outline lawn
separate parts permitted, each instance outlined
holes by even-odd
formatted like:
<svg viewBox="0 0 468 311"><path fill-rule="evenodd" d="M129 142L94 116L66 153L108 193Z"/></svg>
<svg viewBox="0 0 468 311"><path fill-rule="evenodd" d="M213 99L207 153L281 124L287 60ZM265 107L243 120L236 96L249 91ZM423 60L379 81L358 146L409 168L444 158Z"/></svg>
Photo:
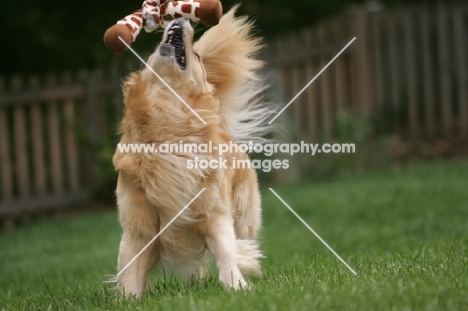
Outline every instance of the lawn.
<svg viewBox="0 0 468 311"><path fill-rule="evenodd" d="M343 177L334 181L294 186L273 186L274 190L358 272L356 277L324 247L267 188L263 192L264 224L262 244L267 256L264 260L264 278L252 279L253 289L236 293L224 289L217 283L215 270L207 280L198 283L185 283L171 277L153 278L153 289L143 300L125 299L111 290L110 285L101 283L108 274L114 273L120 232L115 212L103 212L37 222L11 231L0 232L0 310L126 310L130 309L141 310L466 310L468 304L468 162L459 161L412 165L400 171L383 171Z"/></svg>

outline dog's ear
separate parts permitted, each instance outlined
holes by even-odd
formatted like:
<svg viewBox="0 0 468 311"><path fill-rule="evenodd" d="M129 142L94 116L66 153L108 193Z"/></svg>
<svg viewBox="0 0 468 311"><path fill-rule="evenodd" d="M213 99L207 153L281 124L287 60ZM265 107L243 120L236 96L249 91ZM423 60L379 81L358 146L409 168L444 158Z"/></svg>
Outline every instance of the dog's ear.
<svg viewBox="0 0 468 311"><path fill-rule="evenodd" d="M252 22L248 21L247 17L235 17L238 6L236 6L222 17L219 24L209 29L194 46L194 50L200 54L207 74L207 81L215 87L215 96L221 100L227 96L231 96L239 92L248 81L257 78L255 73L257 69L263 66L263 62L256 59L255 56L262 47L260 38L254 37L251 33L253 26Z"/></svg>

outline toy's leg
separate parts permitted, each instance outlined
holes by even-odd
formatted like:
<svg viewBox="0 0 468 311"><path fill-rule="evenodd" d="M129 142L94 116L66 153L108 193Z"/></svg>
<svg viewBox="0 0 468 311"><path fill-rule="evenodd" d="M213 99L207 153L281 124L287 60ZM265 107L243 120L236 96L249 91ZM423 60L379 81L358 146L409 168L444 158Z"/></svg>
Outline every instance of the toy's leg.
<svg viewBox="0 0 468 311"><path fill-rule="evenodd" d="M141 30L143 27L144 23L142 10L140 9L129 15L128 15L119 21L118 20L117 25L123 25L130 29L132 38L132 42L134 42L139 34Z"/></svg>
<svg viewBox="0 0 468 311"><path fill-rule="evenodd" d="M169 20L182 17L187 18L194 22L200 22L209 26L217 25L222 14L222 6L220 0L206 0L202 1L192 0L185 0L183 1L177 1L167 2L161 6L160 15L161 16L160 25L164 28Z"/></svg>
<svg viewBox="0 0 468 311"><path fill-rule="evenodd" d="M142 7L142 14L144 19L144 23L143 25L145 29L146 32L151 32L158 28L160 23L160 5L168 0L150 0L148 1L144 1Z"/></svg>

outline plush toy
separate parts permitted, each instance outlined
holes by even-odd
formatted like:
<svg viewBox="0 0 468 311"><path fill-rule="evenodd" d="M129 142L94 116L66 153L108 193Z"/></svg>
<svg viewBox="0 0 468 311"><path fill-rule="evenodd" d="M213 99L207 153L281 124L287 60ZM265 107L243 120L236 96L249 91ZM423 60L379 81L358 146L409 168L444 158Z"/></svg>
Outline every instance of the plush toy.
<svg viewBox="0 0 468 311"><path fill-rule="evenodd" d="M222 6L220 0L185 0L181 1L163 0L148 0L143 2L142 8L127 16L108 29L104 35L104 43L109 50L115 53L123 53L127 48L123 42L119 38L119 36L129 45L135 41L142 28L147 32L151 32L160 27L164 28L170 20L181 17L187 18L194 22L200 22L208 26L213 26L219 23L222 13Z"/></svg>

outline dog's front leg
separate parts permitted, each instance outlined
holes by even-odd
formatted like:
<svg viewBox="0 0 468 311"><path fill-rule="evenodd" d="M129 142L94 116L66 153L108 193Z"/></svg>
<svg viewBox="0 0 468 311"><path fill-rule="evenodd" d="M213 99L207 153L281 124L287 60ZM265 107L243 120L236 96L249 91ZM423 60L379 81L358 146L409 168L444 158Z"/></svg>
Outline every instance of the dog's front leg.
<svg viewBox="0 0 468 311"><path fill-rule="evenodd" d="M215 258L219 273L219 279L221 283L227 287L238 289L241 287L246 288L247 284L237 264L237 256L236 251L237 249L235 231L234 233L233 218L229 215L220 215L209 221L208 220L205 237L205 241L209 250Z"/></svg>
<svg viewBox="0 0 468 311"><path fill-rule="evenodd" d="M127 267L126 266L145 246L149 240L141 238L132 238L128 233L124 233L121 240L120 245L118 261L118 270L120 274L117 278L117 288L126 296L134 295L140 298L143 294L150 286L149 274L151 269L154 264L156 259L156 255L154 250L154 246L151 245L141 254ZM123 271L122 271L125 267L127 268Z"/></svg>
<svg viewBox="0 0 468 311"><path fill-rule="evenodd" d="M150 271L158 258L157 245L158 241L154 242L127 267L127 265L147 244L157 233L159 229L159 223L158 216L154 208L148 201L142 188L135 187L131 181L125 174L121 173L118 180L117 189L117 198L119 209L119 217L123 232L119 250L118 265L117 288L127 296L134 295L138 297L142 296L144 291L150 287L149 276Z"/></svg>

